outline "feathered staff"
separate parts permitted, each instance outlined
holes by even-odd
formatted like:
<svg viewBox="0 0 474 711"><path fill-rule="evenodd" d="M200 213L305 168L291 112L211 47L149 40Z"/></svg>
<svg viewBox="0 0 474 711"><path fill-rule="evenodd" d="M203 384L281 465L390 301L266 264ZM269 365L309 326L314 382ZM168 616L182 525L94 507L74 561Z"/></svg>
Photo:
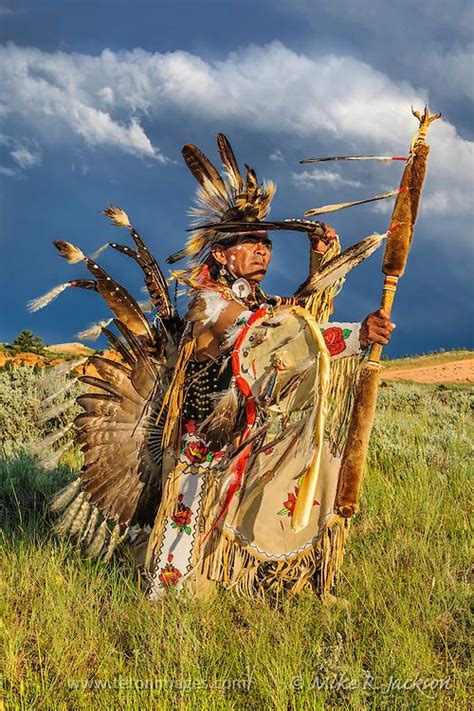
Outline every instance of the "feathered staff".
<svg viewBox="0 0 474 711"><path fill-rule="evenodd" d="M422 188L425 177L429 147L426 143L426 132L431 122L439 118L441 114L430 115L426 106L423 115L412 109L413 114L419 121L419 127L411 146L410 154L401 179L401 188L408 188L400 191L395 204L388 233L382 269L385 276L381 306L390 316L399 278L403 275L413 236L414 226L416 220ZM346 519L359 511L357 501L375 412L380 375L380 359L383 348L379 343L371 346L368 363L361 371L351 420L341 465L336 503L336 511Z"/></svg>

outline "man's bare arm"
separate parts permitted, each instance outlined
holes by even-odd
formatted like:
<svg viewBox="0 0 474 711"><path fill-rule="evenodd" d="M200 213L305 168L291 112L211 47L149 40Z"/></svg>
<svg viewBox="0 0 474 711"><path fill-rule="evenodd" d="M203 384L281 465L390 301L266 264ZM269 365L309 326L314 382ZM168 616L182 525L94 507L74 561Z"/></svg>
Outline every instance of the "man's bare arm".
<svg viewBox="0 0 474 711"><path fill-rule="evenodd" d="M196 358L201 359L218 356L222 351L221 347L226 338L226 333L235 323L239 315L246 311L244 307L235 302L229 302L216 321L198 335L196 343Z"/></svg>

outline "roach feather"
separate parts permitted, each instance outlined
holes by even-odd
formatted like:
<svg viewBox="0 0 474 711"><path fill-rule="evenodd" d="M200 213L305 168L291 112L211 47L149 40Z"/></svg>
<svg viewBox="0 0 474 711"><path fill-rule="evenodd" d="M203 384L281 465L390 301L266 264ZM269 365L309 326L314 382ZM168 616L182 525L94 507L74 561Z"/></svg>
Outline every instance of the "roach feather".
<svg viewBox="0 0 474 711"><path fill-rule="evenodd" d="M218 171L204 153L198 147L193 144L186 144L182 150L182 154L185 161L198 183L205 189L208 187L208 182L213 186L217 192L223 199L227 200L227 193L225 185Z"/></svg>
<svg viewBox="0 0 474 711"><path fill-rule="evenodd" d="M244 182L236 159L230 143L225 135L220 132L217 136L217 142L218 148L222 162L226 170L232 188L238 193L242 192L244 186Z"/></svg>

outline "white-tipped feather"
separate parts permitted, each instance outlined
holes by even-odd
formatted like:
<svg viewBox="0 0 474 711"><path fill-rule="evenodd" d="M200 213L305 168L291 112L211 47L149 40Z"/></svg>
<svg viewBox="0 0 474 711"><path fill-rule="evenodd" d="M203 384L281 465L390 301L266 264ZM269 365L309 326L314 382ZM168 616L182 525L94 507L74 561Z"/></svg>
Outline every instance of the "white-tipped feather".
<svg viewBox="0 0 474 711"><path fill-rule="evenodd" d="M48 451L50 447L65 435L73 426L73 422L70 422L64 427L54 432L38 442L31 450L36 454L41 455Z"/></svg>
<svg viewBox="0 0 474 711"><path fill-rule="evenodd" d="M79 542L85 546L89 545L94 535L100 516L99 509L95 505L91 505L92 511L89 521L85 530Z"/></svg>
<svg viewBox="0 0 474 711"><path fill-rule="evenodd" d="M68 442L64 445L58 450L55 451L53 455L48 458L44 460L40 460L41 465L46 469L52 469L58 466L60 460L63 455L71 446L71 442Z"/></svg>
<svg viewBox="0 0 474 711"><path fill-rule="evenodd" d="M56 524L55 527L56 532L60 535L66 535L69 531L74 520L80 509L85 498L85 493L82 491L72 502L64 512L64 514Z"/></svg>
<svg viewBox="0 0 474 711"><path fill-rule="evenodd" d="M294 294L298 297L307 295L321 290L341 280L348 272L367 258L381 245L387 233L382 234L374 234L367 237L346 249L346 250L329 261L325 265L302 284Z"/></svg>
<svg viewBox="0 0 474 711"><path fill-rule="evenodd" d="M111 323L113 319L112 318L92 325L86 329L77 333L75 336L81 340L97 340L100 336L102 332L102 328L106 327Z"/></svg>
<svg viewBox="0 0 474 711"><path fill-rule="evenodd" d="M324 214L367 203L375 201L382 200L392 197L401 191L397 189L384 194L375 196L361 200L356 201L325 205L318 208L314 208L309 210L304 213L304 216L309 217Z"/></svg>
<svg viewBox="0 0 474 711"><path fill-rule="evenodd" d="M66 400L43 410L40 413L39 419L41 423L45 423L50 420L62 414L75 405L75 401L71 399L72 400Z"/></svg>
<svg viewBox="0 0 474 711"><path fill-rule="evenodd" d="M87 361L87 357L82 357L82 358L71 360L56 366L54 366L48 370L47 374L42 378L40 385L43 392L49 390L50 386L56 382L58 378L62 377L75 368L77 368ZM47 400L51 399L62 392L62 389L48 396Z"/></svg>
<svg viewBox="0 0 474 711"><path fill-rule="evenodd" d="M86 556L91 557L98 557L100 554L104 545L107 536L108 530L107 523L105 519L95 533L90 544L87 548L85 552Z"/></svg>
<svg viewBox="0 0 474 711"><path fill-rule="evenodd" d="M58 296L67 288L72 285L68 282L61 284L56 286L43 295L34 299L29 301L27 305L27 309L31 312L35 312L43 308L49 304L53 300Z"/></svg>
<svg viewBox="0 0 474 711"><path fill-rule="evenodd" d="M51 511L56 512L63 510L72 500L78 491L80 487L81 481L79 477L76 479L61 490L54 497L50 507Z"/></svg>

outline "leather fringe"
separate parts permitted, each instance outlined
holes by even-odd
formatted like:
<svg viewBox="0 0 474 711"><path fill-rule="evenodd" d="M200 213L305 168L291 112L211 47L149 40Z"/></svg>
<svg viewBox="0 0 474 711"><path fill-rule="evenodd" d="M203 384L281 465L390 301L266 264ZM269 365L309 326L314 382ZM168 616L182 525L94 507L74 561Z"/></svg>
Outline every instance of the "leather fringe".
<svg viewBox="0 0 474 711"><path fill-rule="evenodd" d="M272 596L285 592L295 596L305 589L311 590L323 599L333 594L338 575L342 565L344 549L349 525L341 516L335 514L325 526L322 536L311 549L288 561L264 561L255 556L236 541L217 530L211 534L209 546L212 552L206 555L200 571L204 577L218 582L237 595L251 598Z"/></svg>

